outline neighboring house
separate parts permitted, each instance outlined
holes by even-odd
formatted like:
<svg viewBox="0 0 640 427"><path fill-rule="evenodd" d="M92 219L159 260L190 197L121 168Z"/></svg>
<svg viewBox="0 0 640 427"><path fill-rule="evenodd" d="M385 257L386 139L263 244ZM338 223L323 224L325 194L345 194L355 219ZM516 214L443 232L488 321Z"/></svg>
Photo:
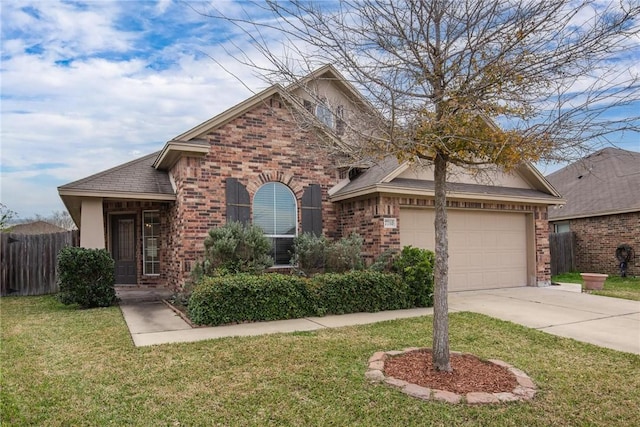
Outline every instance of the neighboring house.
<svg viewBox="0 0 640 427"><path fill-rule="evenodd" d="M318 133L304 128L292 115L314 113L326 126L326 137L339 138L357 109L369 104L332 66L326 66L309 75L303 84L285 88L277 84L167 142L160 151L58 188L59 193L81 232L81 246L107 248L115 259L117 284L181 287L188 278L192 267L203 255L203 241L209 229L233 220L259 224L272 241L276 267L288 267L293 236L307 231L334 239L356 232L364 238L364 256L369 263L387 249L400 250L405 244L433 249L433 178L431 168L414 168L390 158L365 169L345 169L318 148ZM549 284L548 206L562 202L559 196L534 167L525 164L511 174L493 173L484 184L465 172L452 170L449 188L450 289L455 290ZM303 88L311 88L316 96L310 97Z"/></svg>
<svg viewBox="0 0 640 427"><path fill-rule="evenodd" d="M63 232L69 231L64 228L58 226L44 221L33 221L33 222L14 225L4 230L5 233L20 234L34 235L35 234L45 234Z"/></svg>
<svg viewBox="0 0 640 427"><path fill-rule="evenodd" d="M579 271L612 274L619 274L619 264L615 255L617 247L623 243L632 247L634 255L628 266L628 275L640 275L640 153L613 148L605 148L547 176L548 181L566 198L566 205L548 209L551 232L559 232L574 231L576 238L576 266Z"/></svg>

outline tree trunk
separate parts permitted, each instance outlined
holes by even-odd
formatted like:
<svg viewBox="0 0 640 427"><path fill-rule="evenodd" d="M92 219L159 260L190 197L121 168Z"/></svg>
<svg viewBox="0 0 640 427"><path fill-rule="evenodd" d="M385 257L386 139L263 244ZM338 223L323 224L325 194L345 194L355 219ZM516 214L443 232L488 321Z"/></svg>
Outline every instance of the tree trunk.
<svg viewBox="0 0 640 427"><path fill-rule="evenodd" d="M433 366L436 370L449 372L452 370L450 362L448 312L448 243L446 197L446 179L447 159L439 152L435 157L434 166L435 200L435 257L434 280L434 307L433 330L433 345L432 358Z"/></svg>

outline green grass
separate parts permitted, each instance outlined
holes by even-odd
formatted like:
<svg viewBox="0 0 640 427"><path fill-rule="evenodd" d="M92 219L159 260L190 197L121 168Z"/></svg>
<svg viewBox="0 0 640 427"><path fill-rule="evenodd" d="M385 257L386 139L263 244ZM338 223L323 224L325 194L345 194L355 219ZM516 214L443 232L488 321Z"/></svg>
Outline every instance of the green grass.
<svg viewBox="0 0 640 427"><path fill-rule="evenodd" d="M621 277L611 275L606 279L603 290L591 291L591 293L598 295L620 298L632 300L640 301L640 277ZM579 273L575 272L573 273L565 273L551 277L553 282L584 283Z"/></svg>
<svg viewBox="0 0 640 427"><path fill-rule="evenodd" d="M481 406L452 405L416 400L381 384L369 384L364 378L368 358L376 351L431 345L431 318L406 319L363 326L299 333L224 339L191 343L135 348L118 307L77 311L59 304L53 297L6 297L0 300L2 328L0 396L2 425L75 426L89 425L168 426L220 425L227 426L411 426L415 425L442 426L474 425L511 426L627 426L640 424L640 357L570 340L473 313L451 314L451 348L487 358L500 358L527 372L539 386L539 393L532 402Z"/></svg>

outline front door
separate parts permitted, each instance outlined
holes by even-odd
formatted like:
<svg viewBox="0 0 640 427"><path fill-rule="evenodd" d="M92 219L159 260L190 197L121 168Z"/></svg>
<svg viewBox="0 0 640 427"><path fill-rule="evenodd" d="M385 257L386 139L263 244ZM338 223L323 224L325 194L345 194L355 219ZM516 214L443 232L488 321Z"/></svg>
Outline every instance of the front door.
<svg viewBox="0 0 640 427"><path fill-rule="evenodd" d="M111 224L111 231L112 253L115 263L115 282L117 285L128 284L137 284L136 260L135 229L135 216L131 215L118 215L112 217Z"/></svg>

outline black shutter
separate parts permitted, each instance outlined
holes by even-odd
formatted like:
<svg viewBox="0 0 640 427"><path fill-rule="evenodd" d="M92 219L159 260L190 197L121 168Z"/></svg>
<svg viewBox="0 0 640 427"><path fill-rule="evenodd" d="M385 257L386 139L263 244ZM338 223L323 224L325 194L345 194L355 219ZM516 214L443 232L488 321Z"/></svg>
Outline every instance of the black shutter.
<svg viewBox="0 0 640 427"><path fill-rule="evenodd" d="M245 186L240 183L236 178L226 178L226 214L227 222L237 221L247 225L250 221L250 198Z"/></svg>
<svg viewBox="0 0 640 427"><path fill-rule="evenodd" d="M305 188L302 198L302 222L302 233L312 233L317 236L322 235L322 194L320 185L316 184L311 184Z"/></svg>

